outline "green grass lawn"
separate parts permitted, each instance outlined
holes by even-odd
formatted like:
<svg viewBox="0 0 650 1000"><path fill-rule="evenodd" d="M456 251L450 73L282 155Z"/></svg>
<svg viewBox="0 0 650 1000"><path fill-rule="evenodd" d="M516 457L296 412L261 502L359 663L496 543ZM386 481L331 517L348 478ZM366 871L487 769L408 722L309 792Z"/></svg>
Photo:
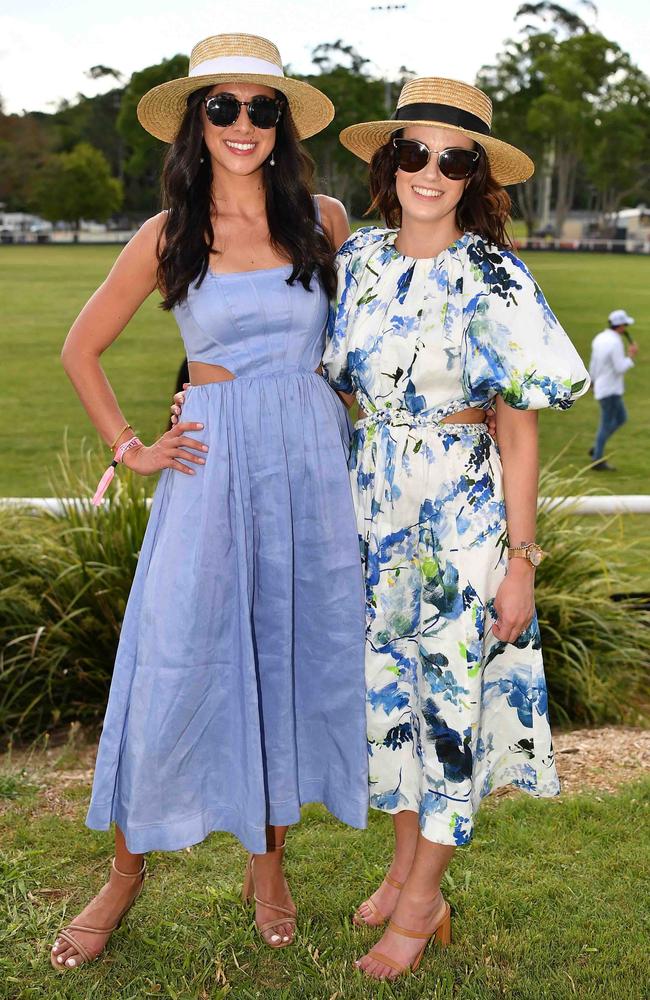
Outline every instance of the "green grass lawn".
<svg viewBox="0 0 650 1000"><path fill-rule="evenodd" d="M394 986L371 984L352 968L352 961L375 942L377 932L352 930L349 919L354 907L380 881L391 852L390 820L372 811L369 831L354 831L336 822L320 807L306 807L302 824L291 830L286 865L300 916L296 945L276 953L263 946L238 898L245 855L233 837L215 833L190 850L149 854L149 875L144 892L97 964L59 975L49 965L48 950L58 929L96 893L106 876L112 855L110 834L91 831L84 824L89 785L65 782L66 771L80 765L66 751L51 765L64 782L56 808L48 804L31 773L0 762L0 908L0 997L21 1000L41 998L106 1000L157 997L185 1000L273 998L315 1000L498 1000L642 1000L647 979L648 892L640 877L647 859L641 830L647 825L650 781L627 786L614 795L603 793L536 801L521 794L505 799L486 799L480 811L473 845L458 851L443 888L453 908L453 945L445 952L429 949L419 974Z"/></svg>
<svg viewBox="0 0 650 1000"><path fill-rule="evenodd" d="M68 329L87 298L102 281L119 251L117 247L16 246L0 248L0 298L4 304L0 343L3 361L5 415L17 418L10 431L5 430L0 477L0 495L48 495L48 476L67 427L73 452L82 437L97 438L60 364L59 352ZM638 363L627 379L627 402L631 420L612 441L612 458L619 471L609 475L591 473L600 490L619 493L648 492L650 481L649 433L650 321L650 258L610 255L531 253L526 258L555 311L575 342L584 359L588 360L591 337L603 327L609 310L622 306L638 319L635 333L642 347ZM124 412L147 442L163 429L176 372L184 352L174 319L159 308L154 294L103 358ZM565 413L543 412L540 417L543 460L567 446L566 463L579 468L588 463L587 450L591 444L598 418L598 407L590 394Z"/></svg>

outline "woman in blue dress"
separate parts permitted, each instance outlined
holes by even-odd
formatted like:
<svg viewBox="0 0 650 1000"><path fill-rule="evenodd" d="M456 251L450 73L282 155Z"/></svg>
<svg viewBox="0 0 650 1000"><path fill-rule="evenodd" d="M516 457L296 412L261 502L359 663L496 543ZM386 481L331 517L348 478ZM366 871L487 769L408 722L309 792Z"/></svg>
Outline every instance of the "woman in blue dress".
<svg viewBox="0 0 650 1000"><path fill-rule="evenodd" d="M357 910L354 923L378 926L392 918L379 943L357 963L372 979L394 978L419 964L427 940L450 941L450 909L440 892L440 881L457 845L469 843L480 799L496 787L510 784L539 797L559 792L548 717L545 679L534 602L534 571L543 554L535 542L538 467L536 410L546 407L565 409L589 387L588 373L526 266L512 253L505 230L511 203L502 185L524 181L534 168L527 155L490 135L491 103L483 92L454 80L422 77L405 84L393 120L349 126L340 136L344 145L370 164L372 209L383 215L389 228L366 227L357 231L338 252L338 288L324 364L332 385L358 402L363 412L352 437L351 478L366 580L366 666L370 805L394 816L395 852L386 880ZM483 412L496 400L498 448L487 432Z"/></svg>
<svg viewBox="0 0 650 1000"><path fill-rule="evenodd" d="M201 41L191 53L189 76L154 88L139 102L138 117L148 132L171 144L163 172L167 209L143 225L77 318L64 345L63 362L95 427L125 465L144 476L161 471L126 611L99 745L87 826L104 831L115 821L115 854L108 884L57 938L50 959L59 971L96 959L142 887L148 850L177 850L199 842L213 830L230 830L250 852L244 896L255 896L257 927L270 947L284 947L294 938L295 910L282 869L285 828L299 820L301 803L318 801L348 825L364 827L368 816L363 663L364 600L348 472L349 426L344 406L318 370L324 346L329 296L335 291L334 250L350 232L340 203L310 194L312 163L298 141L324 128L334 115L331 101L309 85L285 77L277 47L256 35L220 35ZM191 371L183 421L147 448L126 422L98 359L156 287L178 321ZM98 488L97 503L114 466Z"/></svg>

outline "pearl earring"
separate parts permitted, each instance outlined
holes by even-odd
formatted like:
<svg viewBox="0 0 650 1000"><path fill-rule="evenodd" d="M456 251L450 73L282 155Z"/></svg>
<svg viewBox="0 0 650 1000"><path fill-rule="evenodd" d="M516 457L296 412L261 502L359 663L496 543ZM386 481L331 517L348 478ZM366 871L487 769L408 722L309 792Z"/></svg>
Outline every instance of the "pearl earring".
<svg viewBox="0 0 650 1000"><path fill-rule="evenodd" d="M204 163L204 158L202 155L200 158L200 163Z"/></svg>
<svg viewBox="0 0 650 1000"><path fill-rule="evenodd" d="M271 167L274 167L275 165L274 152L273 150L269 163Z"/></svg>

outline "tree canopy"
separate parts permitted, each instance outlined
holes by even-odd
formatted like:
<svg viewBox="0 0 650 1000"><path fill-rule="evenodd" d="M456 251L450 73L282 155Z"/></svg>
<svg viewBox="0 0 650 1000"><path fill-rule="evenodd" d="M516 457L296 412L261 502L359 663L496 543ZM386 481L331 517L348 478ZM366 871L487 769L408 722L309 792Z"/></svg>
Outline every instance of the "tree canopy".
<svg viewBox="0 0 650 1000"><path fill-rule="evenodd" d="M34 206L43 217L53 222L61 220L71 222L78 228L81 220L105 221L120 209L123 195L121 182L111 176L108 162L100 151L86 143L79 143L71 152L55 154L48 159L34 181L31 198Z"/></svg>
<svg viewBox="0 0 650 1000"><path fill-rule="evenodd" d="M516 35L506 40L493 63L482 67L475 82L493 98L495 134L527 151L537 165L534 177L512 193L530 233L552 221L558 234L570 209L589 208L603 219L623 206L650 199L650 81L618 44L597 30L597 9L592 0L577 0L570 7L546 1L520 4L515 21ZM44 176L59 176L63 170L61 157L83 147L85 162L92 146L123 190L123 211L138 219L155 212L159 205L159 180L166 147L142 129L135 113L140 98L150 87L187 74L188 56L181 54L135 72L126 83L119 69L99 64L88 69L90 79L106 78L115 86L94 98L79 93L74 101L62 102L56 112L6 115L0 102L0 200L11 210L25 210L36 205L34 194ZM371 61L343 39L320 43L312 52L313 72L302 77L329 95L337 110L336 119L326 130L306 142L316 162L318 189L341 199L352 214L361 217L368 203L367 166L341 147L337 136L346 125L390 116L401 86L410 73L404 68L400 79L386 80L373 73ZM68 218L68 198L63 199L57 218ZM111 204L120 204L114 187ZM48 211L55 212L51 197Z"/></svg>

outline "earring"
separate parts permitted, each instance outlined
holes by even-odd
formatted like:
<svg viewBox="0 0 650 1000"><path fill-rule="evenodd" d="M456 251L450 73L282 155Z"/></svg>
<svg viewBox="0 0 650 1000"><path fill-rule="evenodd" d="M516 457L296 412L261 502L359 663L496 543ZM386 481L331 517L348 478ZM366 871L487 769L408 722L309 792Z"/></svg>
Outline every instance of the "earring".
<svg viewBox="0 0 650 1000"><path fill-rule="evenodd" d="M271 157L269 161L270 166L273 167L275 166L274 151L272 151Z"/></svg>
<svg viewBox="0 0 650 1000"><path fill-rule="evenodd" d="M200 162L201 164L204 163L204 158L202 155L200 158Z"/></svg>

